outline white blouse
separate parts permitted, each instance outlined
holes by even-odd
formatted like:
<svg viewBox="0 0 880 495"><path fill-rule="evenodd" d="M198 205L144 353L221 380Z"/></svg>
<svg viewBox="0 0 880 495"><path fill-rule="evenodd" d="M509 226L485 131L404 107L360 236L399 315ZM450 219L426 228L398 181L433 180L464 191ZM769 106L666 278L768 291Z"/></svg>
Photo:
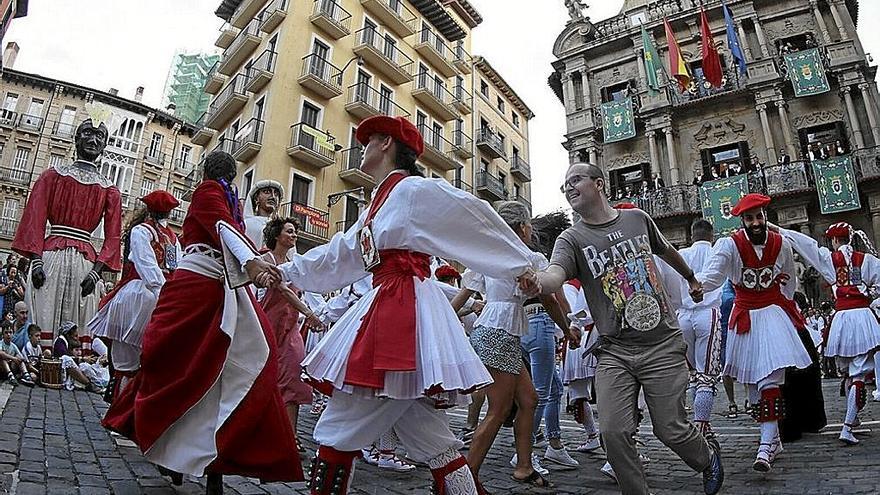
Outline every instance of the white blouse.
<svg viewBox="0 0 880 495"><path fill-rule="evenodd" d="M522 336L528 334L529 330L528 323L523 306L526 298L519 289L515 278L496 278L484 275L468 268L462 276L462 287L484 294L485 305L474 325L498 329L502 329L515 336ZM542 270L549 266L549 262L543 254L530 252L529 259L532 268L537 271Z"/></svg>

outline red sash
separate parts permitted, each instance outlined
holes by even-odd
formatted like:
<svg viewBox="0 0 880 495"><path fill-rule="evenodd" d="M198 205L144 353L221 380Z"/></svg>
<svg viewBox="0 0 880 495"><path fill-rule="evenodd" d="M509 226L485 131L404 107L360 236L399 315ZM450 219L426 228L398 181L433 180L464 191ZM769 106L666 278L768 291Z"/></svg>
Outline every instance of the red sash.
<svg viewBox="0 0 880 495"><path fill-rule="evenodd" d="M850 279L851 271L855 269L859 270L859 275L856 283L861 283L861 277L860 272L864 259L864 253L856 251L852 252L851 263L851 267L847 265L844 255L839 251L835 251L832 255L832 260L836 275L835 308L837 311L870 307L871 299L860 291L857 285L853 285Z"/></svg>
<svg viewBox="0 0 880 495"><path fill-rule="evenodd" d="M143 223L151 231L151 239L150 244L156 258L157 263L165 275L166 279L170 279L171 275L170 271L166 268L166 259L165 252L166 246L176 246L177 242L177 235L170 229L157 224L154 220L150 219ZM104 295L99 302L99 309L108 303L124 285L134 280L139 280L140 276L132 262L125 260L123 266L121 278L111 291Z"/></svg>
<svg viewBox="0 0 880 495"><path fill-rule="evenodd" d="M781 292L781 283L788 278L785 273L773 278L772 271L782 247L782 237L777 233L768 230L766 243L760 259L758 258L754 248L745 231L741 229L732 236L743 263L743 277L739 284L735 285L735 293L734 306L730 316L729 327L740 334L749 332L751 328L750 311L764 308L773 305L779 306L787 315L798 330L805 329L805 322L794 301L785 297ZM747 281L745 277L753 277Z"/></svg>
<svg viewBox="0 0 880 495"><path fill-rule="evenodd" d="M346 384L379 389L384 387L385 373L391 371L414 371L416 367L416 305L414 276L423 280L430 276L430 258L427 254L395 249L379 250L380 263L371 270L373 274L373 286L379 288L370 308L361 321L361 325L349 356L345 379ZM379 187L364 222L366 228L387 199L392 189L407 176L402 174L392 174Z"/></svg>

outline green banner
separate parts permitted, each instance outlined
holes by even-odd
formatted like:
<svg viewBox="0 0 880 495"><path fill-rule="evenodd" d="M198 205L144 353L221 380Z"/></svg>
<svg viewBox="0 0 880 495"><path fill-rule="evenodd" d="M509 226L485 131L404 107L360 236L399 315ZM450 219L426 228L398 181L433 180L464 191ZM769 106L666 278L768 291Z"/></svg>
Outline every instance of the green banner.
<svg viewBox="0 0 880 495"><path fill-rule="evenodd" d="M715 233L722 236L730 234L742 226L739 217L733 216L731 211L740 199L748 193L748 184L747 175L743 174L728 178L705 182L700 188L700 201L703 217L713 224Z"/></svg>
<svg viewBox="0 0 880 495"><path fill-rule="evenodd" d="M828 92L830 89L822 62L819 50L817 48L813 48L783 55L786 65L789 78L792 83L796 98L814 95Z"/></svg>
<svg viewBox="0 0 880 495"><path fill-rule="evenodd" d="M821 213L829 214L861 209L857 182L850 157L846 156L839 156L824 160L814 160L812 164Z"/></svg>
<svg viewBox="0 0 880 495"><path fill-rule="evenodd" d="M602 104L601 109L603 124L604 143L608 143L625 140L636 136L635 122L633 116L633 111L632 98L628 97L624 99L608 102Z"/></svg>

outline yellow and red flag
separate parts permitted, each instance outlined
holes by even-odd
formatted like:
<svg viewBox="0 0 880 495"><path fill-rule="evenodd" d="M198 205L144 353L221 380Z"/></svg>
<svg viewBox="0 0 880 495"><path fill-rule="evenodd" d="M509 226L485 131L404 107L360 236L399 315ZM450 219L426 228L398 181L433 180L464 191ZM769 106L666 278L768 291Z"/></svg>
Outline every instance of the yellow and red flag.
<svg viewBox="0 0 880 495"><path fill-rule="evenodd" d="M664 18L664 24L667 40L669 52L669 57L670 75L677 80L681 90L685 90L691 81L691 76L686 63L682 56L680 46L675 38L674 33L666 18Z"/></svg>

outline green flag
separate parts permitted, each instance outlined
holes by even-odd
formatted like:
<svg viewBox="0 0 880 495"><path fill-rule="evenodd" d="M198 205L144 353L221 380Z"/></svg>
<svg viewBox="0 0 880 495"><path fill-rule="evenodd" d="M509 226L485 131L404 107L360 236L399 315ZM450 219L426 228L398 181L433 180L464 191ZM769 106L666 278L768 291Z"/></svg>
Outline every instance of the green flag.
<svg viewBox="0 0 880 495"><path fill-rule="evenodd" d="M628 97L623 99L604 103L600 106L603 125L604 142L608 143L625 140L636 136L636 130L633 112L632 97Z"/></svg>
<svg viewBox="0 0 880 495"><path fill-rule="evenodd" d="M716 234L722 236L728 235L738 229L741 225L740 219L732 214L732 210L738 201L749 192L747 176L745 174L706 182L699 189L700 201L703 217L713 225Z"/></svg>
<svg viewBox="0 0 880 495"><path fill-rule="evenodd" d="M642 24L640 25L643 44L644 60L647 83L649 90L652 94L660 91L661 87L657 73L659 69L660 60L653 42Z"/></svg>
<svg viewBox="0 0 880 495"><path fill-rule="evenodd" d="M824 93L830 91L830 88L823 65L821 55L817 47L783 55L789 78L792 83L794 91L796 97L804 97Z"/></svg>
<svg viewBox="0 0 880 495"><path fill-rule="evenodd" d="M823 160L813 160L812 163L814 176L816 180L816 188L819 199L820 210L823 215L861 209L861 204L858 189L858 185L850 157L846 155Z"/></svg>

